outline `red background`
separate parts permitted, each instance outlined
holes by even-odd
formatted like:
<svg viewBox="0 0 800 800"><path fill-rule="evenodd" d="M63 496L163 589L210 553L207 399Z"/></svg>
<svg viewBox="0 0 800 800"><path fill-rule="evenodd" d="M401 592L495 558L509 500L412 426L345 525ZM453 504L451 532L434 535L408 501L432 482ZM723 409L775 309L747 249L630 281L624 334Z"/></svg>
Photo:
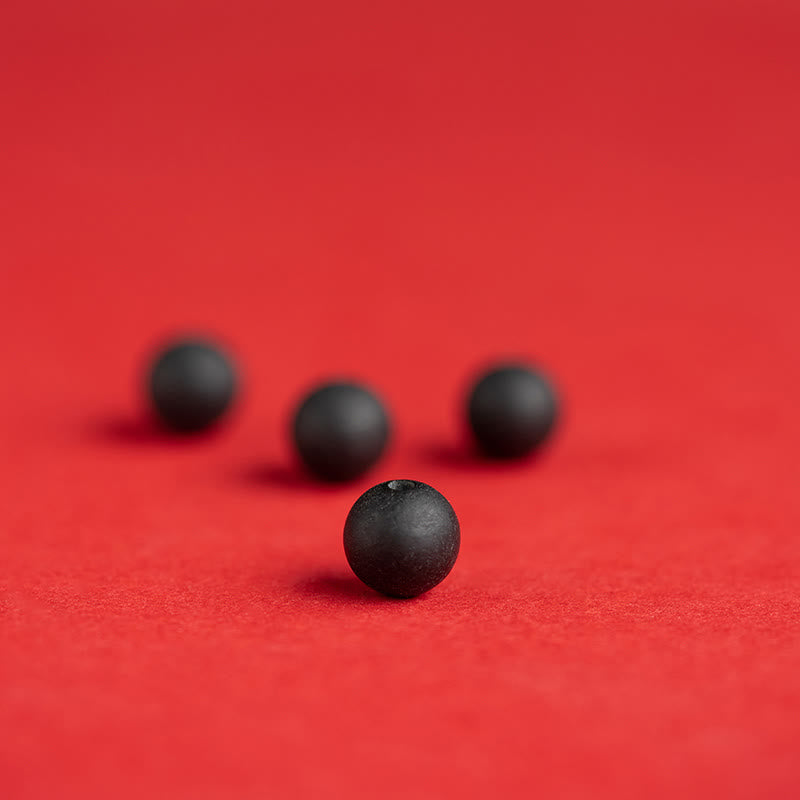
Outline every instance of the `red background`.
<svg viewBox="0 0 800 800"><path fill-rule="evenodd" d="M800 567L798 477L800 13L794 1L564 2L142 2L6 2L0 12L0 320L2 339L0 557L0 787L7 798L660 797L788 798L800 792ZM340 541L345 514L362 489L390 476L424 479L448 495L462 520L463 553L447 582L414 602L388 601L362 587L348 572ZM398 431L388 460L357 485L321 489L294 471L284 434L287 410L310 381L333 374L349 374L375 384L392 406ZM463 384L488 358L519 354L538 360L558 376L567 402L564 425L548 453L528 465L501 467L476 463L462 447L457 411ZM229 427L195 442L166 439L143 423L137 384L144 359L165 334L187 329L209 330L234 348L246 373L246 394Z"/></svg>

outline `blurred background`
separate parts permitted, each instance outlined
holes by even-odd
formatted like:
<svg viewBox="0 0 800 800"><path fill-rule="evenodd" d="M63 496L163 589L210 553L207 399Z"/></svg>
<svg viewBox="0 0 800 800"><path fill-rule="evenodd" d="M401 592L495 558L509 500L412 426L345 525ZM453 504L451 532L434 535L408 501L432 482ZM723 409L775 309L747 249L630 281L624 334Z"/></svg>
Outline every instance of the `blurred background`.
<svg viewBox="0 0 800 800"><path fill-rule="evenodd" d="M584 2L289 2L6 0L0 9L0 318L3 560L0 767L13 796L108 796L108 789L166 797L360 796L352 770L394 777L386 796L492 796L665 796L788 797L796 786L798 573L795 457L800 441L797 394L800 137L800 5L789 0L679 0ZM341 520L362 487L314 491L273 479L289 461L284 429L289 407L314 379L343 374L366 380L386 397L398 421L393 451L374 479L413 476L442 488L471 534L451 579L408 615L373 606L342 578ZM556 375L567 402L563 430L544 464L506 473L464 458L458 409L465 380L498 355L531 358ZM236 353L246 378L242 405L224 434L197 446L163 442L142 427L141 373L154 345L186 329L216 336Z"/></svg>
<svg viewBox="0 0 800 800"><path fill-rule="evenodd" d="M5 322L16 343L45 354L67 346L82 359L59 358L46 372L35 357L13 364L44 391L52 370L70 370L75 393L102 369L113 390L130 373L129 356L172 329L219 329L243 353L257 387L280 393L320 370L379 370L384 359L415 359L421 387L441 376L446 386L472 362L501 351L527 351L596 380L593 402L604 402L600 385L619 365L644 366L636 381L715 381L720 361L745 357L764 370L793 351L798 159L798 21L794 4L777 2L535 3L413 3L392 10L372 3L95 3L6 3L2 29L3 263ZM755 374L737 389L750 392L764 379Z"/></svg>

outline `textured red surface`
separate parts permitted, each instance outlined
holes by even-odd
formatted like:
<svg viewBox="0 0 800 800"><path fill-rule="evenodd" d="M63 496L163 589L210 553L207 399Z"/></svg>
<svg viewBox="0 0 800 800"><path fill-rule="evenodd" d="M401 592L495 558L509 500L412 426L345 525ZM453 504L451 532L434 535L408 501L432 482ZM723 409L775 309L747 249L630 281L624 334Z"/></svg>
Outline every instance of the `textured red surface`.
<svg viewBox="0 0 800 800"><path fill-rule="evenodd" d="M796 2L406 3L38 2L6 2L0 14L0 263L2 315L0 566L0 793L4 798L661 797L788 798L800 794L800 561L797 457L800 447L798 348L800 14ZM340 546L342 522L354 498L373 481L407 476L429 481L449 497L461 517L464 549L451 578L428 595L411 602L385 601L349 575ZM310 380L342 372L369 380L389 398L398 426L392 454L365 482L343 488L318 488L294 472L283 435L286 410ZM538 358L559 377L568 403L565 424L551 450L531 464L500 469L474 462L462 448L456 408L470 372L498 353ZM136 373L163 334L188 328L214 331L236 350L247 373L247 397L226 430L192 442L165 439L141 421Z"/></svg>

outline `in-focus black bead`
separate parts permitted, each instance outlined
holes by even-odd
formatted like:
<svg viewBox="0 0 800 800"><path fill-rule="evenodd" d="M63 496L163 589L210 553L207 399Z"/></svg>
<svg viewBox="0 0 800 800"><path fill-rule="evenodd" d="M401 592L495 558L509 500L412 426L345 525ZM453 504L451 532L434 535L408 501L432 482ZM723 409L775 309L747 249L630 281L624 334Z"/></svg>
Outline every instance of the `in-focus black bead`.
<svg viewBox="0 0 800 800"><path fill-rule="evenodd" d="M292 431L295 445L301 459L310 472L322 479L332 481L346 481L360 476L376 464L383 452L389 439L390 425L386 410L377 396L363 386L350 383L330 383L318 387L305 398L295 412Z"/></svg>
<svg viewBox="0 0 800 800"><path fill-rule="evenodd" d="M355 502L346 520L344 531L344 546L347 559L354 573L366 584L377 591L393 597L411 598L430 590L442 581L454 566L460 547L460 526L453 508L443 495L427 484L411 480L393 480L373 486Z"/></svg>
<svg viewBox="0 0 800 800"><path fill-rule="evenodd" d="M531 452L544 442L555 425L558 414L558 399L551 381L539 371L522 365L503 365L483 374L476 382L469 397L467 412L469 425L479 448L488 456L498 458L514 458L523 456Z"/></svg>
<svg viewBox="0 0 800 800"><path fill-rule="evenodd" d="M154 411L163 424L175 431L184 432L198 431L206 428L218 421L230 405L236 392L238 382L235 369L230 358L217 347L208 342L197 339L187 339L171 343L158 354L150 370L148 381L148 393Z"/></svg>

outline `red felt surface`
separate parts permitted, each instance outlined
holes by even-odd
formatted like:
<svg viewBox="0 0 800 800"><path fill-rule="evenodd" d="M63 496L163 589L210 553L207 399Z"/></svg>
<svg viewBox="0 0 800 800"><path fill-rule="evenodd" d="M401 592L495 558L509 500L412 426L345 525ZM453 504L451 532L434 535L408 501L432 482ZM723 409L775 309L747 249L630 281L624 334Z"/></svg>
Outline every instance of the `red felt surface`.
<svg viewBox="0 0 800 800"><path fill-rule="evenodd" d="M0 8L0 323L3 387L0 397L0 793L4 798L645 797L789 798L800 794L800 510L797 497L800 210L800 14L796 3L755 0L596 3L142 2L27 2ZM364 487L391 476L423 479L447 494L463 522L462 555L447 582L414 602L382 600L349 575L340 543L344 516ZM319 488L294 471L284 436L286 412L309 382L330 374L363 377L386 395L397 421L393 452L368 479L349 487ZM564 425L549 451L531 463L506 468L478 463L464 450L456 409L465 380L487 360L507 353L541 360L559 379L567 402ZM195 442L166 439L142 422L137 380L143 360L164 334L184 329L211 331L230 343L246 372L246 395L229 427Z"/></svg>

